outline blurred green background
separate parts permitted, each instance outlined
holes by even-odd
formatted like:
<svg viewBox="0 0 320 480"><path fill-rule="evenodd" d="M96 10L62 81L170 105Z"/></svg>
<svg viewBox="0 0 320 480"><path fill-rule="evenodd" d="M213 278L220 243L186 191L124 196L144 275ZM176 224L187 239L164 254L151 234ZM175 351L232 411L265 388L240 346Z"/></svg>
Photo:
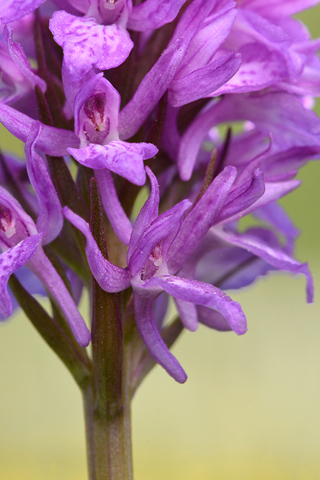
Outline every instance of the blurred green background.
<svg viewBox="0 0 320 480"><path fill-rule="evenodd" d="M243 479L320 480L320 327L319 308L320 286L320 241L319 196L320 162L312 162L301 171L302 186L282 202L302 233L297 246L297 257L302 261L308 260L314 276L316 294L313 306L305 303L305 283L303 278L277 274L267 277L245 292L231 293L233 298L241 303L247 316L249 329L245 336L239 337L232 333L219 333L202 327L195 333L185 333L173 351L189 374L186 385L176 384L159 366L152 372L138 392L133 404L134 467L136 480L236 480ZM81 398L77 389L68 373L22 315L17 315L1 326L0 345L0 478L6 480L83 480L87 478ZM320 6L300 16L308 25L314 37L318 34ZM21 146L15 144L11 149L21 152ZM2 148L7 136L1 137Z"/></svg>

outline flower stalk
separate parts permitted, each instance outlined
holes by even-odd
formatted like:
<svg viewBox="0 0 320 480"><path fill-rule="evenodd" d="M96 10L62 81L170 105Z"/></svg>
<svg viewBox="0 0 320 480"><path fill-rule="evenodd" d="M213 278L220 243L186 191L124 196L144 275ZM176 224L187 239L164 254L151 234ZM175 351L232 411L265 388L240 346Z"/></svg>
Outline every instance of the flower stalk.
<svg viewBox="0 0 320 480"><path fill-rule="evenodd" d="M85 410L88 445L88 460L90 480L132 480L132 462L130 424L130 415L129 378L126 374L124 367L123 340L123 331L118 307L116 294L105 292L93 277L92 314L92 345L93 383L83 392ZM108 260L103 224L103 219L97 181L92 177L91 184L91 216L90 225L92 233L103 256Z"/></svg>

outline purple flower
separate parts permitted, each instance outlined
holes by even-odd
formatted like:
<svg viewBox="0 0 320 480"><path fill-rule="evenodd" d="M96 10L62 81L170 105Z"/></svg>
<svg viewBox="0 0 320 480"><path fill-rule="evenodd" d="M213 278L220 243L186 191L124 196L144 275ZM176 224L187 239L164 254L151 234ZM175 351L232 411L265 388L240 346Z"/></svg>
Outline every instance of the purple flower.
<svg viewBox="0 0 320 480"><path fill-rule="evenodd" d="M54 300L66 318L77 341L83 346L89 345L90 334L73 300L64 283L45 254L41 246L50 242L57 237L62 227L62 221L61 206L44 162L34 150L34 146L40 133L41 126L36 121L27 140L26 147L27 167L30 181L36 193L39 206L39 212L36 226L31 217L25 213L21 206L7 191L0 187L0 247L2 251L0 270L0 309L2 317L6 317L11 314L12 308L11 300L7 291L8 277L23 265L27 265L30 270L40 279L49 294Z"/></svg>
<svg viewBox="0 0 320 480"><path fill-rule="evenodd" d="M133 44L127 31L117 23L109 25L100 25L95 18L91 16L87 17L77 17L64 11L59 11L54 13L50 21L50 29L54 36L55 41L64 49L64 63L68 72L68 76L72 79L78 79L88 73L93 67L101 70L113 68L119 66L128 56L133 46Z"/></svg>
<svg viewBox="0 0 320 480"><path fill-rule="evenodd" d="M184 133L181 139L178 154L178 166L182 180L188 180L191 175L202 143L211 128L221 123L243 120L251 121L265 137L271 136L272 144L272 149L270 153L279 155L287 152L289 160L291 154L296 156L297 152L302 153L302 149L305 149L305 159L310 155L310 148L314 148L314 153L319 152L320 142L320 124L319 119L315 113L304 108L299 98L282 92L273 92L269 91L255 94L229 95L214 103L201 112Z"/></svg>
<svg viewBox="0 0 320 480"><path fill-rule="evenodd" d="M143 185L146 180L143 160L153 157L159 151L154 145L146 143L130 143L119 140L118 122L120 102L120 95L110 83L104 78L102 74L98 74L86 83L76 97L74 102L75 122L75 132L80 140L80 149L68 148L69 153L80 163L96 170L108 169L137 185Z"/></svg>
<svg viewBox="0 0 320 480"><path fill-rule="evenodd" d="M157 180L150 170L147 170L152 186L149 198L141 210L134 225L127 254L127 269L116 266L104 259L93 238L87 223L68 208L64 208L64 216L85 235L87 240L86 253L91 270L102 289L111 292L120 291L132 286L134 294L134 306L136 323L140 333L151 354L178 382L186 381L186 376L180 365L167 348L156 325L153 315L153 305L159 294L164 291L173 296L180 301L188 303L188 314L193 313L194 304L205 306L218 312L239 335L246 332L246 321L240 305L215 286L194 280L186 279L176 275L209 229L212 222L225 200L235 178L235 170L229 166L212 184L208 195L187 214L191 206L189 201L185 200L158 216L159 190Z"/></svg>
<svg viewBox="0 0 320 480"><path fill-rule="evenodd" d="M273 269L304 275L307 280L307 300L312 301L313 287L308 265L293 258L297 231L276 201L299 186L294 176L307 159L316 159L320 151L320 121L308 106L319 92L320 62L317 56L320 40L312 41L306 28L290 16L306 7L320 3L316 0L261 1L153 0L51 0L6 0L0 16L2 22L0 106L0 120L10 132L25 143L26 165L21 165L7 155L0 158L0 245L0 315L9 316L13 308L7 288L9 276L24 265L35 275L68 322L77 341L84 347L90 342L90 334L77 308L82 290L89 280L87 265L79 265L83 252L83 237L68 224L63 225L63 215L85 235L88 264L100 287L110 293L132 288L136 325L149 352L178 382L185 382L186 374L166 345L164 319L169 294L174 297L183 326L194 332L200 322L219 330L234 330L238 335L246 332L246 320L239 304L226 295L225 289L244 287ZM111 257L118 266L103 257L87 224L90 188L92 196L91 224L96 227L95 182L89 183L92 173L97 180L103 204L103 219L109 236ZM53 242L65 275L71 277L73 298L42 247ZM136 198L146 180L146 171L152 184L150 194L135 221L131 221ZM79 165L69 162L77 171L74 178L67 171L61 176L54 167L62 160L51 157L73 156ZM238 221L248 214L255 216L262 225L241 230ZM220 125L242 122L240 130L222 137ZM62 211L55 184L62 203L75 206L68 189L75 194L80 206L77 214L67 207ZM143 163L157 154L156 177Z"/></svg>

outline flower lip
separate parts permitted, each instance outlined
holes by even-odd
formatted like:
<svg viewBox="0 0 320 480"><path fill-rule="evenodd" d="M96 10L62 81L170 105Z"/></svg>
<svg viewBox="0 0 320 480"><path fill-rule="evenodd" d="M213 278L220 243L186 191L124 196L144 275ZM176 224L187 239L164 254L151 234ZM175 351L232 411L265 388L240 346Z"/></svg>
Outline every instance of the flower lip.
<svg viewBox="0 0 320 480"><path fill-rule="evenodd" d="M83 112L90 121L85 121L83 127L86 138L90 143L101 144L105 142L110 131L110 118L105 115L106 111L107 97L105 92L99 91L88 98L85 102L83 106Z"/></svg>
<svg viewBox="0 0 320 480"><path fill-rule="evenodd" d="M161 249L161 242L159 242L151 253L151 254L145 266L145 267L142 268L140 276L141 280L144 281L148 280L157 273L160 268L163 264L162 254Z"/></svg>
<svg viewBox="0 0 320 480"><path fill-rule="evenodd" d="M7 207L2 204L0 204L0 228L5 234L6 238L11 238L16 232L15 224L15 220L12 215L10 211Z"/></svg>

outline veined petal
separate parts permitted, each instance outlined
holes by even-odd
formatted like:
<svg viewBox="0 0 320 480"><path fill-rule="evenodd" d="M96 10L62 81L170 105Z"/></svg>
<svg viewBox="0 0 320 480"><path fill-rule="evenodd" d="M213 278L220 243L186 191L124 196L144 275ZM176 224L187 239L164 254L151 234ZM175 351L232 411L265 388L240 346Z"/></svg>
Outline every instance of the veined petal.
<svg viewBox="0 0 320 480"><path fill-rule="evenodd" d="M131 257L138 243L144 234L146 230L150 225L158 216L159 202L159 185L157 179L149 167L146 167L146 171L149 177L151 184L151 188L150 195L141 209L135 221L131 236L130 242L127 255L127 261L129 265Z"/></svg>
<svg viewBox="0 0 320 480"><path fill-rule="evenodd" d="M187 0L163 0L160 4L158 0L146 0L144 3L134 6L129 16L128 24L128 28L132 30L141 31L154 30L174 20L179 12L180 9Z"/></svg>
<svg viewBox="0 0 320 480"><path fill-rule="evenodd" d="M191 210L183 221L180 229L173 243L168 252L168 259L169 271L174 273L178 271L193 252L202 239L208 231L223 207L232 186L235 180L237 172L235 167L228 166L215 178L199 201Z"/></svg>
<svg viewBox="0 0 320 480"><path fill-rule="evenodd" d="M185 47L182 39L178 39L168 47L161 55L158 61L144 77L130 102L120 111L119 120L119 133L121 139L126 139L131 137L136 133L152 111L168 88L183 57Z"/></svg>
<svg viewBox="0 0 320 480"><path fill-rule="evenodd" d="M9 276L22 266L26 264L37 248L43 234L37 234L26 238L11 248L2 253L0 257L0 318L3 319L11 315L12 311L12 303L7 288Z"/></svg>
<svg viewBox="0 0 320 480"><path fill-rule="evenodd" d="M151 289L161 288L169 294L181 300L208 307L218 311L228 322L231 328L238 334L244 334L247 329L245 316L239 303L234 301L220 289L206 283L194 280L190 280L175 276L169 275L164 275L160 277L153 277L144 284L142 288Z"/></svg>
<svg viewBox="0 0 320 480"><path fill-rule="evenodd" d="M212 62L218 50L229 35L238 12L236 4L233 0L225 0L217 2L204 2L206 7L213 7L210 13L208 12L200 26L193 37L191 41L185 56L177 74L181 77L187 75L198 68L206 65ZM203 10L204 5L200 5L200 9ZM224 51L222 50L219 55ZM230 50L235 50L231 48Z"/></svg>
<svg viewBox="0 0 320 480"><path fill-rule="evenodd" d="M63 156L67 154L67 148L72 147L77 148L79 144L79 140L73 132L45 125L44 125L34 147L47 154L54 156ZM0 121L6 129L16 137L24 142L26 142L34 120L26 115L5 104L0 103Z"/></svg>
<svg viewBox="0 0 320 480"><path fill-rule="evenodd" d="M244 213L251 205L256 203L259 198L263 195L265 191L264 176L262 172L257 169L252 176L250 180L239 186L233 189L228 196L226 203L216 220L216 223L218 223L224 219L234 216L237 214L243 215Z"/></svg>
<svg viewBox="0 0 320 480"><path fill-rule="evenodd" d="M13 41L12 36L13 31L11 27L5 26L3 33L4 38L8 45L9 52L14 62L24 76L29 82L33 88L37 85L44 93L46 90L46 82L32 71L31 68L30 63L24 51L22 46L18 43Z"/></svg>
<svg viewBox="0 0 320 480"><path fill-rule="evenodd" d="M122 268L114 265L104 258L96 242L91 233L89 225L82 218L71 211L68 207L63 207L63 215L77 228L83 233L87 240L86 253L88 262L93 275L100 286L104 290L111 293L118 292L124 290L130 286L130 275L128 270Z"/></svg>
<svg viewBox="0 0 320 480"><path fill-rule="evenodd" d="M211 94L227 83L229 79L235 75L241 64L241 56L232 52L221 56L204 66L195 70L183 77L178 76L174 78L170 87L168 100L172 106L177 107L187 104Z"/></svg>
<svg viewBox="0 0 320 480"><path fill-rule="evenodd" d="M241 120L251 121L263 132L267 135L271 134L274 147L283 150L293 147L320 147L320 121L315 113L304 108L300 99L287 93L271 91L251 94L227 95L197 116L185 132L181 139L178 157L178 166L181 178L188 181L191 176L196 159L202 143L210 128L220 123Z"/></svg>
<svg viewBox="0 0 320 480"><path fill-rule="evenodd" d="M159 59L143 79L130 102L126 105L120 113L119 122L120 139L125 139L129 138L135 134L151 112L168 88L178 68L188 49L190 43L197 30L198 30L209 12L214 7L215 1L194 0L185 11L180 19L168 46L162 53Z"/></svg>
<svg viewBox="0 0 320 480"><path fill-rule="evenodd" d="M39 207L37 223L37 231L43 233L43 244L45 245L55 239L59 234L63 225L63 218L61 205L44 161L35 151L34 146L39 136L42 129L40 122L35 122L31 129L29 136L26 143L25 150L27 162L27 168L29 179L37 197Z"/></svg>
<svg viewBox="0 0 320 480"><path fill-rule="evenodd" d="M215 235L222 239L229 244L243 248L248 251L261 258L274 267L280 270L288 271L294 274L301 274L305 275L307 283L307 300L309 304L313 301L313 280L307 263L301 263L291 257L279 249L277 248L273 248L254 235L250 234L236 234L227 232L217 228L214 231Z"/></svg>
<svg viewBox="0 0 320 480"><path fill-rule="evenodd" d="M153 315L153 305L157 296L157 293L144 290L139 288L140 289L134 289L134 308L136 324L142 338L152 356L174 379L180 383L185 383L187 376L179 363L169 350L162 338L156 325Z"/></svg>
<svg viewBox="0 0 320 480"><path fill-rule="evenodd" d="M262 183L255 186L252 193L252 198L249 191L247 196L243 199L248 201L248 203L243 203L241 207L244 207L237 212L237 207L236 202L226 206L226 210L223 210L216 220L216 223L228 223L237 220L250 213L255 211L260 208L270 204L275 201L283 197L298 187L302 183L298 180L289 180L291 181L277 182L272 183L270 182L264 182L264 193L262 190L263 186ZM262 191L262 194L258 194ZM255 192L257 195L255 198Z"/></svg>
<svg viewBox="0 0 320 480"><path fill-rule="evenodd" d="M146 178L143 160L154 156L159 151L154 145L145 143L131 143L115 140L105 145L91 144L80 149L69 148L68 151L78 162L87 167L98 170L107 168L113 172L125 178L136 185L144 185Z"/></svg>

